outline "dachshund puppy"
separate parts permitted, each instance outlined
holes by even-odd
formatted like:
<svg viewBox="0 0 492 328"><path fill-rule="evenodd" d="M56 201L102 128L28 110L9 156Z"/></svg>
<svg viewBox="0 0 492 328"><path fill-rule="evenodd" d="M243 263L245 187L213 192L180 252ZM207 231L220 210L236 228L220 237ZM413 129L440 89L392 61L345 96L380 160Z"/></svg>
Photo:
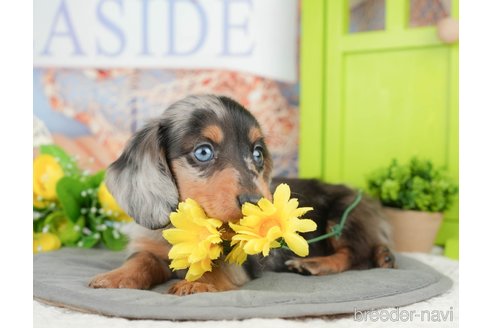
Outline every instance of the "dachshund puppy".
<svg viewBox="0 0 492 328"><path fill-rule="evenodd" d="M242 216L240 207L246 202L255 203L262 197L272 199L272 192L279 183L285 182L290 185L293 197L299 198L300 206L315 207L306 216L317 222L317 231L304 234L305 239L324 234L339 221L343 212L356 196L354 191L342 185L329 185L315 180L281 179L271 180L272 162L261 128L252 114L236 102L226 97L203 95L188 97L172 105L158 118L150 122L133 136L118 159L107 169L106 184L118 203L135 220L129 232L130 242L128 248L130 255L121 267L93 278L89 285L94 288L126 288L147 289L173 278L184 278L184 270L170 272L168 255L171 246L162 238L162 230L170 226L169 214L177 208L178 202L190 198L196 200L209 216L225 221L237 222ZM364 197L360 204L349 214L341 238L332 238L311 244L308 258L297 258L290 250L274 249L268 257L250 256L243 266L222 262L211 272L206 272L199 280L192 282L182 280L172 286L169 292L178 295L236 289L266 270L281 271L291 271L312 275L323 275L353 269L380 267L390 268L394 266L394 258L389 248L389 233L378 203Z"/></svg>

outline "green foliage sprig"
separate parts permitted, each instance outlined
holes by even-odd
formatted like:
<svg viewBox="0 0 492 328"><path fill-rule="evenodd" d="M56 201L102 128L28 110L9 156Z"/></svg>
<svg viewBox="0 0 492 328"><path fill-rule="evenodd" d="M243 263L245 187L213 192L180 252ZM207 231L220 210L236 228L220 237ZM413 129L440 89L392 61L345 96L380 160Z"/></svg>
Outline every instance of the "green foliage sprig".
<svg viewBox="0 0 492 328"><path fill-rule="evenodd" d="M46 199L34 192L33 209L33 229L35 238L47 233L57 236L63 246L90 248L102 245L111 250L122 250L126 245L129 239L120 231L124 223L116 221L113 212L102 207L98 191L104 179L105 171L103 170L94 174L83 172L79 169L74 158L65 153L63 149L55 145L42 145L39 150L40 155L48 155L54 158L63 171L63 175L56 183L56 197L52 199ZM34 172L34 180L41 181L44 178L36 175L49 175L49 169L53 170L53 166L41 172ZM34 252L43 251L42 247L38 250L34 248Z"/></svg>
<svg viewBox="0 0 492 328"><path fill-rule="evenodd" d="M373 196L380 199L383 205L407 210L411 210L435 212L443 212L450 208L454 200L454 196L458 194L458 187L446 173L444 168L436 168L430 160L425 160L414 157L406 164L401 164L394 158L388 167L378 169L371 173L367 179L368 192Z"/></svg>

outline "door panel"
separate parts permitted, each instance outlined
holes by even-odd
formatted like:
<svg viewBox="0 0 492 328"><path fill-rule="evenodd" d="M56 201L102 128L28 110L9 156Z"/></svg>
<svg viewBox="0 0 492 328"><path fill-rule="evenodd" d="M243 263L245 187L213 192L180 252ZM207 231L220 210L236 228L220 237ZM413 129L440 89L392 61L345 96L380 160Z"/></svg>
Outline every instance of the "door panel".
<svg viewBox="0 0 492 328"><path fill-rule="evenodd" d="M447 160L447 152L448 80L447 48L417 48L408 50L348 54L344 60L345 86L341 110L344 114L341 133L343 140L341 156L341 180L359 187L365 187L365 177L368 172L388 163L391 158L406 160L413 155L432 159L438 165L444 165Z"/></svg>

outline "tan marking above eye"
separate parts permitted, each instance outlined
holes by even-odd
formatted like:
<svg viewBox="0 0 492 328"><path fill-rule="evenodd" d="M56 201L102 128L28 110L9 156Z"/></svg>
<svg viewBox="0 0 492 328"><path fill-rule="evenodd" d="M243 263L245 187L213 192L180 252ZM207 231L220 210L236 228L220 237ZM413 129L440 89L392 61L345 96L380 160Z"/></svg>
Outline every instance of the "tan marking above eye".
<svg viewBox="0 0 492 328"><path fill-rule="evenodd" d="M222 129L217 125L208 125L203 129L201 133L204 137L209 139L214 142L214 143L219 144L223 141L224 137L224 134Z"/></svg>
<svg viewBox="0 0 492 328"><path fill-rule="evenodd" d="M249 132L248 135L249 139L251 143L254 143L258 141L258 139L262 138L263 136L260 129L256 127L252 127Z"/></svg>

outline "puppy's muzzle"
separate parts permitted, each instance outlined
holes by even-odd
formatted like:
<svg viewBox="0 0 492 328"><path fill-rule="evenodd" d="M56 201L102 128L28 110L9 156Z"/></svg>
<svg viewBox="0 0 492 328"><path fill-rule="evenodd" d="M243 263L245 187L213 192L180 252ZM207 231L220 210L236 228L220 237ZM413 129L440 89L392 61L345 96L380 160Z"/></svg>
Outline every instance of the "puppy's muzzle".
<svg viewBox="0 0 492 328"><path fill-rule="evenodd" d="M262 198L262 195L254 194L242 194L237 197L238 205L240 208L243 205L248 202L248 203L257 204L260 199Z"/></svg>

